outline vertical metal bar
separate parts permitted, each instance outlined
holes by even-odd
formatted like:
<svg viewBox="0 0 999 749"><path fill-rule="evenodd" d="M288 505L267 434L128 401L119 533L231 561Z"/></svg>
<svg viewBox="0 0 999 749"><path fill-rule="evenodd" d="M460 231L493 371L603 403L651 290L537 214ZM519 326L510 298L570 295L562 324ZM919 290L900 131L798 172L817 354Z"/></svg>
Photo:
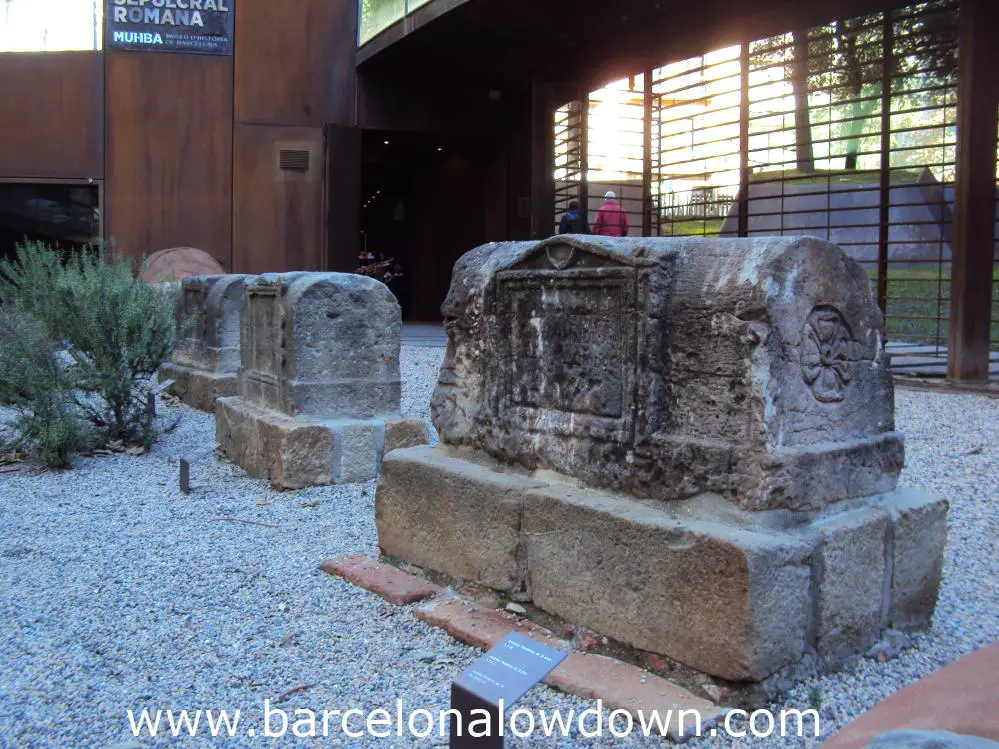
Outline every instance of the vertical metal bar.
<svg viewBox="0 0 999 749"><path fill-rule="evenodd" d="M187 494L190 492L190 460L186 457L180 458L179 481L179 488L182 493Z"/></svg>
<svg viewBox="0 0 999 749"><path fill-rule="evenodd" d="M883 12L882 33L882 76L881 115L879 217L878 263L877 270L877 302L887 323L888 257L889 253L890 203L891 198L890 177L891 142L891 88L895 68L894 53L894 29L890 9Z"/></svg>
<svg viewBox="0 0 999 749"><path fill-rule="evenodd" d="M585 83L580 86L579 98L580 104L579 150L580 156L580 167L581 173L579 201L583 217L589 227L589 217L588 213L589 205L588 162L589 126L588 118L589 108L589 92L588 87Z"/></svg>
<svg viewBox="0 0 999 749"><path fill-rule="evenodd" d="M740 105L739 166L740 172L738 216L738 237L748 237L749 222L750 190L749 155L749 94L750 90L749 81L750 57L749 53L750 41L743 41L740 57Z"/></svg>
<svg viewBox="0 0 999 749"><path fill-rule="evenodd" d="M642 236L652 236L652 143L653 71L651 67L645 70L643 74L644 86L643 111L643 182L642 186L643 196Z"/></svg>

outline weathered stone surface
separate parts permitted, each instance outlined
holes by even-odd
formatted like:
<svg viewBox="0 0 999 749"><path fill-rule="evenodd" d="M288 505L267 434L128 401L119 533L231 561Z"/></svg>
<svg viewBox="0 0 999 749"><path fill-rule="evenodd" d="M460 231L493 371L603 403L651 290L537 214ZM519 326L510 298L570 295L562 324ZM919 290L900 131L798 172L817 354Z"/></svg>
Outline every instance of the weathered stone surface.
<svg viewBox="0 0 999 749"><path fill-rule="evenodd" d="M190 276L181 282L176 307L178 333L170 361L162 366L158 374L161 381L168 379L174 380L173 391L186 404L202 410L211 411L217 398L235 395L237 387L236 375L240 354L240 317L245 301L244 289L246 282L254 277L245 275ZM185 329L182 324L188 320L193 322Z"/></svg>
<svg viewBox="0 0 999 749"><path fill-rule="evenodd" d="M385 422L385 443L384 452L388 453L396 449L421 445L428 443L427 429L428 425L426 421L415 419L396 419Z"/></svg>
<svg viewBox="0 0 999 749"><path fill-rule="evenodd" d="M339 418L398 417L400 398L399 352L402 323L398 303L386 286L371 278L354 274L293 273L261 275L247 286L246 314L242 315L243 344L238 394L268 408L296 417Z"/></svg>
<svg viewBox="0 0 999 749"><path fill-rule="evenodd" d="M265 409L238 397L218 399L215 409L216 438L230 459L254 477L267 478L275 489L296 489L334 483L334 432L324 425L299 421L276 412Z"/></svg>
<svg viewBox="0 0 999 749"><path fill-rule="evenodd" d="M866 273L836 246L806 237L736 240L622 239L570 237L527 243L489 244L472 251L458 261L444 308L450 344L431 409L442 442L471 447L526 466L554 469L593 485L660 499L677 499L708 491L721 493L747 509L812 509L846 498L867 496L892 490L903 461L902 438L894 429L892 384L882 347L881 313L872 300Z"/></svg>
<svg viewBox="0 0 999 749"><path fill-rule="evenodd" d="M819 518L813 526L822 538L817 560L817 614L816 623L817 649L822 655L842 658L868 650L878 639L885 619L891 573L886 556L890 518L885 510L870 506Z"/></svg>
<svg viewBox="0 0 999 749"><path fill-rule="evenodd" d="M377 476L381 460L385 436L385 422L376 420L339 422L333 432L334 439L333 467L335 483L353 483L366 481Z"/></svg>
<svg viewBox="0 0 999 749"><path fill-rule="evenodd" d="M999 749L999 743L975 736L970 736L942 731L900 730L883 734L867 744L865 749Z"/></svg>
<svg viewBox="0 0 999 749"><path fill-rule="evenodd" d="M946 525L945 505L894 490L903 461L903 439L894 429L892 384L882 345L881 313L872 300L866 273L837 247L811 238L732 240L619 239L561 236L539 242L492 244L473 250L458 261L443 310L450 343L430 408L442 445L394 451L386 457L376 502L379 543L389 556L498 590L597 637L667 660L677 669L767 690L868 652L889 626L904 631L923 625L934 607Z"/></svg>
<svg viewBox="0 0 999 749"><path fill-rule="evenodd" d="M894 492L880 499L879 505L889 512L892 522L892 541L891 606L887 624L902 631L912 631L929 626L936 604L942 572L943 552L946 541L948 501L912 490L905 489Z"/></svg>
<svg viewBox="0 0 999 749"><path fill-rule="evenodd" d="M521 544L521 515L524 492L543 483L513 472L496 472L485 464L455 458L444 449L423 447L396 450L385 455L376 496L376 520L379 546L386 555L460 579L478 582L517 598L525 598L527 584Z"/></svg>
<svg viewBox="0 0 999 749"><path fill-rule="evenodd" d="M811 610L809 557L813 547L786 534L772 533L761 527L740 527L715 521L710 515L683 519L658 504L641 502L595 490L553 484L526 492L523 525L533 600L538 607L633 646L672 657L696 669L732 680L759 680L799 658L804 651Z"/></svg>
<svg viewBox="0 0 999 749"><path fill-rule="evenodd" d="M350 274L290 273L259 276L246 284L246 300L240 320L240 363L237 376L237 395L216 402L216 432L222 451L253 475L268 477L275 488L297 488L317 484L360 482L376 478L389 430L393 447L424 443L427 437L400 416L399 354L401 326L400 307L387 287L371 278Z"/></svg>
<svg viewBox="0 0 999 749"><path fill-rule="evenodd" d="M235 395L237 390L237 379L235 374L218 374L199 370L167 362L162 365L157 373L159 381L173 380L174 384L170 388L184 403L195 409L212 412L218 399Z"/></svg>

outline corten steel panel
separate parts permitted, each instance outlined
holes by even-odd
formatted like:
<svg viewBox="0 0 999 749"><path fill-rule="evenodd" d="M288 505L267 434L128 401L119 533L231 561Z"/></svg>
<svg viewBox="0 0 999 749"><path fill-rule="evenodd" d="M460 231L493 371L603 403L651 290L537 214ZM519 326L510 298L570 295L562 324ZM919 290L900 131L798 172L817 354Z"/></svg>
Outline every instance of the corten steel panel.
<svg viewBox="0 0 999 749"><path fill-rule="evenodd" d="M233 222L234 228L234 271L246 273L280 272L296 270L315 271L323 269L323 158L323 132L321 128L303 128L245 125L236 125L234 133L234 166L235 184ZM309 172L282 170L278 162L281 149L310 152Z"/></svg>
<svg viewBox="0 0 999 749"><path fill-rule="evenodd" d="M19 53L0 53L0 177L49 178L102 178L104 173L103 57L100 52L73 52Z"/></svg>
<svg viewBox="0 0 999 749"><path fill-rule="evenodd" d="M236 5L235 81L236 121L241 123L319 126L327 123L353 124L355 95L356 0L296 0L292 3L269 0L240 0Z"/></svg>
<svg viewBox="0 0 999 749"><path fill-rule="evenodd" d="M191 246L207 251L228 268L230 263L232 206L232 61L229 57L177 54L116 52L107 52L107 233L125 253L137 257L175 246Z"/></svg>

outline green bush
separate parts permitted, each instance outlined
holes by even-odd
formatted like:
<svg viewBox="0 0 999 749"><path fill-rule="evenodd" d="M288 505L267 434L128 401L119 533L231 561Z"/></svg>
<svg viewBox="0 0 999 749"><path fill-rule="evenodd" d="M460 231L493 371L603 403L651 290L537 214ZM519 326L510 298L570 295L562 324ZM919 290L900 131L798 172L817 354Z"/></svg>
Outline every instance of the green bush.
<svg viewBox="0 0 999 749"><path fill-rule="evenodd" d="M55 344L46 336L41 325L15 309L4 308L0 313L3 336L0 342L0 399L16 411L13 423L14 436L7 445L0 443L0 452L29 443L37 448L40 459L51 468L69 466L71 454L85 444L89 431L73 401L68 396L72 389L72 384Z"/></svg>
<svg viewBox="0 0 999 749"><path fill-rule="evenodd" d="M132 262L101 246L89 247L70 256L38 242L20 244L14 261L0 261L0 301L8 312L30 322L38 338L48 344L59 377L50 381L60 395L56 411L39 391L22 393L22 408L30 401L36 418L48 413L60 420L64 412L90 424L94 438L105 443L112 440L149 445L153 436L151 418L145 409L149 378L169 355L176 327L171 296L136 279ZM25 388L15 362L27 362L13 342L20 334L1 342L11 363L0 393ZM79 444L75 430L52 427L48 434L53 441L63 435L72 450ZM21 429L22 437L42 449L38 430Z"/></svg>

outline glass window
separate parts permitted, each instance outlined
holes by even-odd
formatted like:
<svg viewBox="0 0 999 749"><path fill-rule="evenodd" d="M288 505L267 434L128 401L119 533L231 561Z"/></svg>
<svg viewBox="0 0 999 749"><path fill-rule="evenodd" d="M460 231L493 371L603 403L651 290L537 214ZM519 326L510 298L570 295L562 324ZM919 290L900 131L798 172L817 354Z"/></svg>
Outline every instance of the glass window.
<svg viewBox="0 0 999 749"><path fill-rule="evenodd" d="M103 0L1 0L0 5L0 52L66 51L71 50L97 50L102 49Z"/></svg>
<svg viewBox="0 0 999 749"><path fill-rule="evenodd" d="M406 0L360 0L359 45L363 45L394 23L402 19L405 13L406 5Z"/></svg>

